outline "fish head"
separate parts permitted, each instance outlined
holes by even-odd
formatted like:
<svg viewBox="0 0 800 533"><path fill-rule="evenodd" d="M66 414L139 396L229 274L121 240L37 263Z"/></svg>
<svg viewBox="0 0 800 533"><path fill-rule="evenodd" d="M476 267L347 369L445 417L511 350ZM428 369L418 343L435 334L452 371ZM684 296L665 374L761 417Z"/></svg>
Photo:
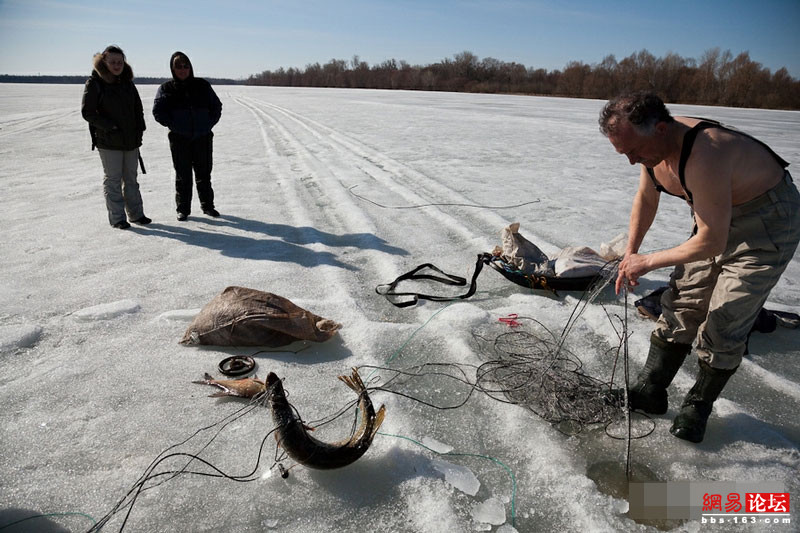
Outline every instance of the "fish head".
<svg viewBox="0 0 800 533"><path fill-rule="evenodd" d="M267 392L270 397L280 396L284 396L282 384L282 380L273 372L269 372L264 382L266 387Z"/></svg>

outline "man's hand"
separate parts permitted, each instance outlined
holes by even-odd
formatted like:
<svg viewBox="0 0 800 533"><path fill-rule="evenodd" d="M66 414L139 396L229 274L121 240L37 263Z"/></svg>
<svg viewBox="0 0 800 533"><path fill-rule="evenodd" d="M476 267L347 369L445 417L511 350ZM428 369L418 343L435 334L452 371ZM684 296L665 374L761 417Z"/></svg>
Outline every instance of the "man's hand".
<svg viewBox="0 0 800 533"><path fill-rule="evenodd" d="M618 267L618 275L616 281L615 290L618 295L624 283L631 288L638 285L638 278L651 270L648 265L647 256L638 254L630 254L625 257Z"/></svg>

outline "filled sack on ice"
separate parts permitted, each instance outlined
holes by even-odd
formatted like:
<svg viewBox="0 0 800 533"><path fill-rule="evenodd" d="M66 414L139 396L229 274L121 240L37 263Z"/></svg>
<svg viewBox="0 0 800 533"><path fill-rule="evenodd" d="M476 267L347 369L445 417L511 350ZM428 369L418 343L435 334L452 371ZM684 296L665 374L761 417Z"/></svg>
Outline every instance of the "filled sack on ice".
<svg viewBox="0 0 800 533"><path fill-rule="evenodd" d="M568 247L561 250L553 257L549 257L536 246L519 233L519 223L515 222L502 230L502 247L496 247L492 255L502 258L507 264L528 275L543 276L547 278L590 278L599 274L608 267L608 263L622 258L627 240L626 234L617 235L610 243L601 244L599 253L588 247Z"/></svg>
<svg viewBox="0 0 800 533"><path fill-rule="evenodd" d="M321 317L293 304L290 300L274 294L244 287L230 286L205 306L188 327L180 343L190 345L249 346L260 346L277 347L287 345L297 340L306 340L320 342L330 339L342 325Z"/></svg>
<svg viewBox="0 0 800 533"><path fill-rule="evenodd" d="M515 222L502 230L501 234L502 248L496 246L494 255L501 255L509 264L514 266L518 270L525 273L531 274L539 272L548 268L548 256L536 246L519 233L520 223Z"/></svg>
<svg viewBox="0 0 800 533"><path fill-rule="evenodd" d="M608 262L608 261L592 249L588 247L567 247L558 252L556 256L549 261L557 277L582 277L595 275L599 273Z"/></svg>

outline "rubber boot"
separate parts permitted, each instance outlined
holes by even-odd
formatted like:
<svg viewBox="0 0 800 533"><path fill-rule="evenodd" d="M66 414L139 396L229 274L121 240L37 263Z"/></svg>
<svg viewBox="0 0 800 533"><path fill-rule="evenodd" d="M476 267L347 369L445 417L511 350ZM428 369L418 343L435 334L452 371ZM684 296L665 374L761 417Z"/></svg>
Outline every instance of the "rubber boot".
<svg viewBox="0 0 800 533"><path fill-rule="evenodd" d="M666 413L668 408L668 399L667 388L677 373L691 349L691 344L670 343L652 334L650 340L650 348L644 368L639 373L635 382L628 390L629 405L631 410L640 410L650 414L662 415ZM624 396L624 389L616 389L610 392L611 397L617 405L622 403Z"/></svg>
<svg viewBox="0 0 800 533"><path fill-rule="evenodd" d="M735 373L736 369L716 369L699 359L699 372L695 383L684 400L679 413L675 418L670 431L674 436L697 444L703 440L708 418L712 411L712 407L730 377Z"/></svg>

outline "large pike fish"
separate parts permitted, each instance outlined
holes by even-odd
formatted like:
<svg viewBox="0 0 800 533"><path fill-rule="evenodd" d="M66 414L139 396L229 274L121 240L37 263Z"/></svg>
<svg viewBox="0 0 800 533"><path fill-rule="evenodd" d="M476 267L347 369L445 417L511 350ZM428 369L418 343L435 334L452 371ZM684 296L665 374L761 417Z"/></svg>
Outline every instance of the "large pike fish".
<svg viewBox="0 0 800 533"><path fill-rule="evenodd" d="M362 456L367 450L384 419L385 407L381 406L376 414L367 390L358 373L357 369L353 368L351 376L339 376L340 380L359 395L358 405L361 419L359 427L348 439L334 443L322 442L308 434L308 430L287 400L281 381L273 372L266 377L266 383L273 420L277 427L276 439L290 457L306 467L317 469L335 469L351 464Z"/></svg>

